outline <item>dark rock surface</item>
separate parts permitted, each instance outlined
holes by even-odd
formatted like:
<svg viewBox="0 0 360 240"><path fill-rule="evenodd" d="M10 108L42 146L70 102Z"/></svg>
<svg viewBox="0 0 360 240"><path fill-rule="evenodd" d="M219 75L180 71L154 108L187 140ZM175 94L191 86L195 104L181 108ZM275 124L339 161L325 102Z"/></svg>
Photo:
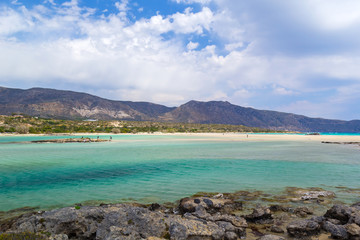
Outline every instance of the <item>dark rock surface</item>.
<svg viewBox="0 0 360 240"><path fill-rule="evenodd" d="M264 197L270 198L267 194L255 193L237 192L230 194L199 196L181 199L178 205L162 205L155 203L150 205L130 204L101 204L97 206L84 206L68 207L49 211L29 213L0 222L0 238L2 232L8 234L25 233L34 233L43 235L44 239L59 240L77 239L110 240L116 239L133 240L143 239L152 240L170 239L177 240L207 240L224 240L253 239L270 240L293 239L318 239L322 233L326 238L355 240L360 239L360 203L349 206L339 204L327 206L320 215L314 215L318 207L323 207L322 203L314 202L310 204L307 199L302 203L290 201L286 204L277 204L269 206L262 206L255 200Z"/></svg>
<svg viewBox="0 0 360 240"><path fill-rule="evenodd" d="M291 223L287 226L287 230L290 235L294 237L305 237L315 235L319 233L320 231L320 226L317 222L310 220L299 220Z"/></svg>

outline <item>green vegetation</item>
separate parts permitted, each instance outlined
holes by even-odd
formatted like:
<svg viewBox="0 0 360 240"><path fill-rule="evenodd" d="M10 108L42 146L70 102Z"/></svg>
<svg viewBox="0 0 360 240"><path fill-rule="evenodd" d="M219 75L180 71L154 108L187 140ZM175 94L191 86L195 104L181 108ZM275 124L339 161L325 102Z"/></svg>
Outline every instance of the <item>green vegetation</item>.
<svg viewBox="0 0 360 240"><path fill-rule="evenodd" d="M277 132L271 130L244 126L240 125L208 124L178 123L160 122L138 121L100 121L65 120L47 119L43 119L35 117L31 117L18 115L14 116L0 116L0 133L19 133L23 134L27 133L36 134L77 133L110 133L114 134L123 133L138 133L143 132L152 133L156 132L171 133L205 133L209 132L214 133L239 132Z"/></svg>

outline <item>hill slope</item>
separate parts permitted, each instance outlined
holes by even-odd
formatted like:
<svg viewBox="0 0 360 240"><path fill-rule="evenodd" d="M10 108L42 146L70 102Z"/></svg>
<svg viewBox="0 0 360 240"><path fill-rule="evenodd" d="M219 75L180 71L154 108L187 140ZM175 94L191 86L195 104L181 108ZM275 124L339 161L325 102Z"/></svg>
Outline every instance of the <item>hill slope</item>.
<svg viewBox="0 0 360 240"><path fill-rule="evenodd" d="M150 120L174 109L164 106L156 104L144 102L134 102L114 101L105 99L88 94L69 91L65 91L50 89L38 88L34 88L26 90L5 88L0 88L0 114L8 115L14 113L21 113L33 116L57 118L70 119L78 119L91 118L108 120L113 119L142 120Z"/></svg>
<svg viewBox="0 0 360 240"><path fill-rule="evenodd" d="M310 118L305 116L288 113L277 112L275 111L257 110L252 108L247 108L235 105L228 102L223 102L215 101L205 102L191 101L160 117L166 121L170 121L192 123L210 123L233 124L239 124L251 127L255 127L266 128L276 130L302 131L311 132L360 132L360 121L358 120L351 121L333 120L318 118Z"/></svg>
<svg viewBox="0 0 360 240"><path fill-rule="evenodd" d="M14 113L20 113L32 116L66 119L83 119L90 118L108 120L112 119L133 120L143 121L144 120L173 122L226 124L241 125L279 130L322 132L360 132L360 120L351 121L332 120L317 118L310 118L305 116L287 113L273 111L259 110L234 105L228 102L223 102L215 101L205 102L191 101L176 108L145 102L114 101L105 99L85 93L39 88L34 88L26 90L6 88L0 87L0 114L7 115Z"/></svg>

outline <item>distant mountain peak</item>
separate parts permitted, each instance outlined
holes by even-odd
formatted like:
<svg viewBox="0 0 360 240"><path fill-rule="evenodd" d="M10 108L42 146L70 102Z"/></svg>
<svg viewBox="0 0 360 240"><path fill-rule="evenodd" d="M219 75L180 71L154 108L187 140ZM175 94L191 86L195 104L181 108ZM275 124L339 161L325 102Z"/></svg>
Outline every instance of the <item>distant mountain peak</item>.
<svg viewBox="0 0 360 240"><path fill-rule="evenodd" d="M279 130L319 132L360 132L360 120L351 121L331 120L316 118L311 118L300 115L273 111L259 110L252 108L238 106L226 101L211 101L207 102L192 100L178 107L167 107L162 105L146 102L117 101L105 99L85 93L44 88L31 88L26 90L0 87L0 114L5 115L10 115L14 113L19 113L34 116L65 119L101 119L105 120L116 119L120 120L161 121L192 123L202 123L225 124L241 125Z"/></svg>

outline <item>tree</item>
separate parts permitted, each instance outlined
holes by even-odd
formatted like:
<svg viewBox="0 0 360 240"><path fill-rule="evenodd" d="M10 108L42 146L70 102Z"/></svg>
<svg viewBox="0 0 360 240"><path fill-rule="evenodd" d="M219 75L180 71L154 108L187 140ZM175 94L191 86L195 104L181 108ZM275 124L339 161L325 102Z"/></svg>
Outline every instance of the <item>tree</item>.
<svg viewBox="0 0 360 240"><path fill-rule="evenodd" d="M23 124L19 125L17 125L15 129L17 133L21 134L25 134L29 133L29 127L27 125Z"/></svg>

